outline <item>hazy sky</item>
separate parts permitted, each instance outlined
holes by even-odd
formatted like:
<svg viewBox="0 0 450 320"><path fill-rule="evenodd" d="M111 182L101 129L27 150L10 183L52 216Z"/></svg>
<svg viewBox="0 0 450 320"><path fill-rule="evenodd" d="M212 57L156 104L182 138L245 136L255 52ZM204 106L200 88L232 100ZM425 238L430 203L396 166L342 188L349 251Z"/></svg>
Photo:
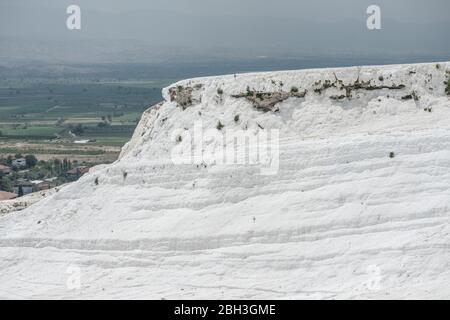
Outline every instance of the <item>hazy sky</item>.
<svg viewBox="0 0 450 320"><path fill-rule="evenodd" d="M237 57L260 56L343 54L449 54L450 6L449 0L280 0L54 0L2 0L0 4L0 59L15 58L82 62L103 61L156 61L167 55L196 55L200 54ZM371 31L366 28L366 9L371 3L381 6L382 30ZM81 6L81 30L71 31L66 28L66 9L71 3Z"/></svg>

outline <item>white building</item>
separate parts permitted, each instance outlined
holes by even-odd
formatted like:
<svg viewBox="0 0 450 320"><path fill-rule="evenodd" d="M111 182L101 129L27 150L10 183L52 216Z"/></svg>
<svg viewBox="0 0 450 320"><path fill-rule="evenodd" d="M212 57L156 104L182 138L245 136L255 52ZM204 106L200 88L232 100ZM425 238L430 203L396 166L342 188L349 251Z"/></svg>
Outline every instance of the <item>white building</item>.
<svg viewBox="0 0 450 320"><path fill-rule="evenodd" d="M26 159L24 158L18 158L20 159L16 159L12 160L12 166L15 167L19 168L27 166L26 165Z"/></svg>

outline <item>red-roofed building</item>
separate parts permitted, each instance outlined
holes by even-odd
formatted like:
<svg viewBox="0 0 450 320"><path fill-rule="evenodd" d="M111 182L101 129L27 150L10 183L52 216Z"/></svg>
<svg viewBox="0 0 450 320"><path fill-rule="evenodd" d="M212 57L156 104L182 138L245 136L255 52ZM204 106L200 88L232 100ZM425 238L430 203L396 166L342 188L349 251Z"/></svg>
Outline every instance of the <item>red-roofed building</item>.
<svg viewBox="0 0 450 320"><path fill-rule="evenodd" d="M1 164L0 165L0 176L3 175L7 175L11 173L12 171L13 170L9 167L5 165Z"/></svg>
<svg viewBox="0 0 450 320"><path fill-rule="evenodd" d="M0 201L4 200L8 200L16 198L18 196L17 194L4 191L0 191Z"/></svg>
<svg viewBox="0 0 450 320"><path fill-rule="evenodd" d="M81 166L80 166L67 171L66 174L68 178L77 179L81 177L83 175L89 172L89 167Z"/></svg>

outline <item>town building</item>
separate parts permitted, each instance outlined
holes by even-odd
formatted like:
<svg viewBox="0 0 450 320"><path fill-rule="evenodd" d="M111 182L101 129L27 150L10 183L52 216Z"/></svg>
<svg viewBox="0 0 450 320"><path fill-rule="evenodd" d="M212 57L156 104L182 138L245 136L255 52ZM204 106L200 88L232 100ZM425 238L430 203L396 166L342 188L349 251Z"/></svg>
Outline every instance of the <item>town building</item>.
<svg viewBox="0 0 450 320"><path fill-rule="evenodd" d="M81 177L83 175L89 172L89 167L84 166L80 166L75 168L74 168L66 172L66 176L70 179L77 179Z"/></svg>
<svg viewBox="0 0 450 320"><path fill-rule="evenodd" d="M48 190L54 188L56 185L54 183L43 181L45 182L42 182L38 184L36 184L36 189L39 191Z"/></svg>
<svg viewBox="0 0 450 320"><path fill-rule="evenodd" d="M12 166L18 168L26 167L26 159L24 158L20 158L12 160Z"/></svg>
<svg viewBox="0 0 450 320"><path fill-rule="evenodd" d="M33 192L33 184L30 182L22 180L19 180L14 183L14 191L17 195L21 196L29 194Z"/></svg>

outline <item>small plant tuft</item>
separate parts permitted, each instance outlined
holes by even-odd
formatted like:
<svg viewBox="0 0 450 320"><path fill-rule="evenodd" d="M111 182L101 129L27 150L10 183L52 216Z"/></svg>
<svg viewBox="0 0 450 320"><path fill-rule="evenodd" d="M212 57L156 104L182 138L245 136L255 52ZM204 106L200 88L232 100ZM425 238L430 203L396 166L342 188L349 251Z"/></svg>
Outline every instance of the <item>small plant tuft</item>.
<svg viewBox="0 0 450 320"><path fill-rule="evenodd" d="M224 91L223 93L223 89L219 88L217 90L217 94L219 95L223 95Z"/></svg>
<svg viewBox="0 0 450 320"><path fill-rule="evenodd" d="M290 92L293 93L298 93L299 91L300 90L296 87L295 86L291 87L291 88Z"/></svg>
<svg viewBox="0 0 450 320"><path fill-rule="evenodd" d="M218 121L217 125L216 126L217 130L221 130L225 127L224 126L221 122L222 121Z"/></svg>

